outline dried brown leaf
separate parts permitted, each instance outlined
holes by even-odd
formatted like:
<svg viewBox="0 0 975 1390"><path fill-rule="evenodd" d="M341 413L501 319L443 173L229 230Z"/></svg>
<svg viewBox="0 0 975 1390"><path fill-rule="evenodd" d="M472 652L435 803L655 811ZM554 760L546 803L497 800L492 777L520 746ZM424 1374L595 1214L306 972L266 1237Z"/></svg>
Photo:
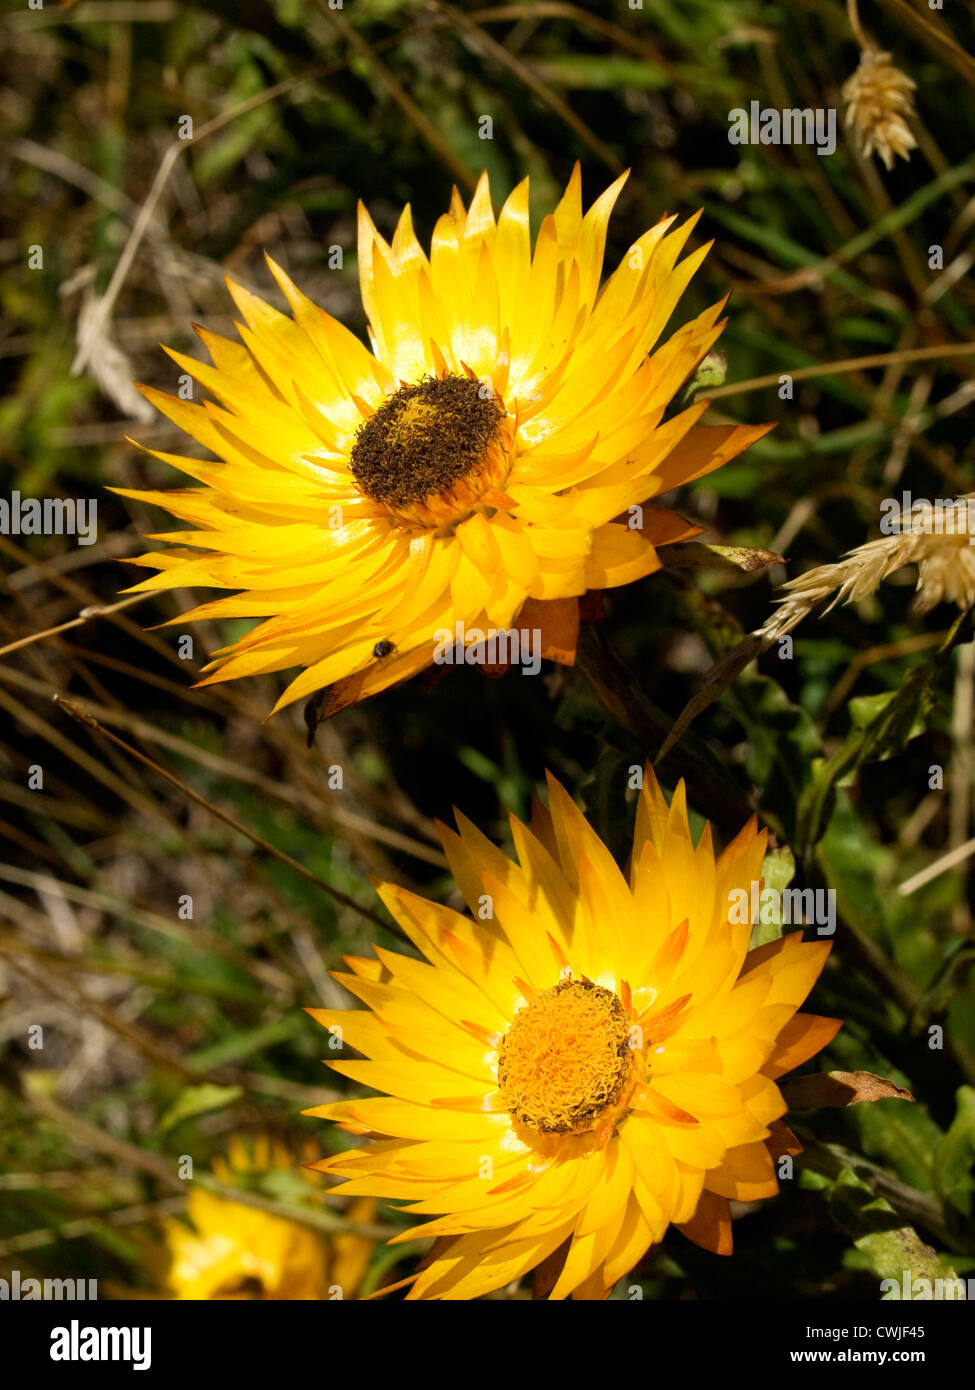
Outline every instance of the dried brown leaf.
<svg viewBox="0 0 975 1390"><path fill-rule="evenodd" d="M865 1070L851 1072L836 1071L799 1076L783 1083L781 1089L790 1109L810 1109L844 1107L855 1104L890 1099L914 1101L913 1095L889 1080Z"/></svg>
<svg viewBox="0 0 975 1390"><path fill-rule="evenodd" d="M726 546L697 542L685 542L668 546L662 555L667 568L698 568L731 567L747 572L757 571L776 564L784 563L784 557L765 549L743 546Z"/></svg>

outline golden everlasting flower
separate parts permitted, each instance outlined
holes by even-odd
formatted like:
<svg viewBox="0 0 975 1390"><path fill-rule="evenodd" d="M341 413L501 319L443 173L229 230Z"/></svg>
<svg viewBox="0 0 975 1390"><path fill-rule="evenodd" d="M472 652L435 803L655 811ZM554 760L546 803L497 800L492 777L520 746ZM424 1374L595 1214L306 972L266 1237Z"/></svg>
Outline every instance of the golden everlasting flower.
<svg viewBox="0 0 975 1390"><path fill-rule="evenodd" d="M409 1213L435 1218L393 1239L439 1238L410 1292L412 1298L472 1299L508 1284L555 1255L561 1267L550 1297L602 1298L675 1223L692 1241L717 1254L732 1251L729 1202L767 1198L778 1192L774 1158L800 1148L781 1118L786 1106L775 1079L827 1045L840 1021L796 1013L824 964L830 943L804 943L798 931L749 952L750 926L735 907L760 881L765 838L752 820L716 859L709 828L692 844L682 783L668 807L648 767L639 805L628 880L561 785L550 777L549 810L535 806L530 829L512 817L516 865L458 814L459 834L440 827L449 863L476 920L386 884L382 898L428 963L376 948L376 960L348 958L352 974L337 977L368 1006L366 1011L310 1010L370 1060L331 1063L338 1072L388 1095L339 1101L311 1111L374 1141L315 1165L349 1179L341 1193L406 1200Z"/></svg>
<svg viewBox="0 0 975 1390"><path fill-rule="evenodd" d="M187 1213L194 1229L174 1217L164 1223L169 1259L167 1286L173 1297L180 1300L322 1300L353 1297L363 1277L374 1242L344 1231L326 1238L297 1222L194 1188L188 1198ZM228 1147L229 1162L217 1157L212 1164L213 1174L226 1186L234 1185L239 1178L295 1171L295 1159L281 1143L259 1135L251 1148L241 1136L234 1136ZM375 1203L363 1200L349 1209L352 1220L370 1221Z"/></svg>
<svg viewBox="0 0 975 1390"><path fill-rule="evenodd" d="M466 211L458 193L435 227L429 259L414 234L408 205L389 245L360 207L359 276L374 351L306 298L274 262L269 265L295 317L286 318L240 285L228 286L243 317L240 345L199 329L214 366L171 351L170 356L220 402L197 404L144 388L161 410L218 457L215 462L156 454L205 486L166 492L122 492L163 507L198 528L158 536L177 546L136 561L161 571L135 589L201 586L240 590L176 618L257 617L265 620L211 663L203 684L302 666L275 708L331 686L327 715L425 669L461 623L464 646L515 626L541 630L544 655L572 663L582 594L634 581L660 567L656 547L697 533L683 519L662 509L639 510L648 499L718 468L770 427L695 426L707 404L701 401L664 422L664 411L721 333L720 304L703 312L650 355L707 246L676 263L697 217L675 230L669 216L638 239L600 292L607 224L625 174L583 214L578 166L554 214L545 217L531 251L527 179L517 186L495 221L486 174Z"/></svg>
<svg viewBox="0 0 975 1390"><path fill-rule="evenodd" d="M892 169L895 155L906 159L917 143L905 120L913 114L912 93L916 86L915 82L892 63L891 54L868 47L862 51L858 67L842 88L843 99L848 103L846 125L853 125L859 139L861 151L866 158L875 150L888 170Z"/></svg>

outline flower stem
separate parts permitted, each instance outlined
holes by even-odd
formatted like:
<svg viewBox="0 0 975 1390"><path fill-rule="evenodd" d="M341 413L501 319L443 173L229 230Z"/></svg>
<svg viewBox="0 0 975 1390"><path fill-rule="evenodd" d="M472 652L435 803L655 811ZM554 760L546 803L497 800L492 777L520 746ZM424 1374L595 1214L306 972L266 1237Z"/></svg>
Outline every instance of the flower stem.
<svg viewBox="0 0 975 1390"><path fill-rule="evenodd" d="M848 17L853 34L861 48L865 50L870 46L859 20L858 0L847 0Z"/></svg>
<svg viewBox="0 0 975 1390"><path fill-rule="evenodd" d="M646 696L637 677L612 650L593 624L584 623L580 629L576 657L576 665L606 712L633 738L647 749L646 758L663 744L673 721ZM755 810L750 797L731 781L703 741L687 734L660 762L659 772L666 781L685 780L691 801L724 827L736 832Z"/></svg>

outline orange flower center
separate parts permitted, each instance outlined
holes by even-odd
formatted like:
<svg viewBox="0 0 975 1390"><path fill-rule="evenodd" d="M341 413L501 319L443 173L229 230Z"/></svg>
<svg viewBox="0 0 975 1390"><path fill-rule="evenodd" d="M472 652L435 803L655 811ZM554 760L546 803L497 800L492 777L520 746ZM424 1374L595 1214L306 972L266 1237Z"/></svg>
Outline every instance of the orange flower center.
<svg viewBox="0 0 975 1390"><path fill-rule="evenodd" d="M630 1080L633 1066L628 1017L619 998L613 992L586 980L568 980L540 993L534 1001L517 1012L499 1049L498 1083L506 1104L517 1120L542 1134L577 1133L594 1128L603 1114L619 1100Z"/></svg>
<svg viewBox="0 0 975 1390"><path fill-rule="evenodd" d="M385 508L397 522L407 525L439 526L454 524L470 513L484 494L502 484L507 470L506 411L480 380L449 375L404 386L384 401L377 411L358 428L348 465L361 491Z"/></svg>

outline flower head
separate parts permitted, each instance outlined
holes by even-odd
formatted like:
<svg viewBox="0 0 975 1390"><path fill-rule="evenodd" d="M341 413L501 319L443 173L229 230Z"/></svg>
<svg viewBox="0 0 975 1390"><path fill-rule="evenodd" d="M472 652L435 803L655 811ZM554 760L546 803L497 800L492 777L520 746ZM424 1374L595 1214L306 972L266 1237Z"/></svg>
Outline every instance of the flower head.
<svg viewBox="0 0 975 1390"><path fill-rule="evenodd" d="M939 514L930 505L920 508L912 520L910 533L915 539L909 556L918 566L916 593L912 607L920 614L927 613L943 600L955 603L962 611L975 606L975 537L971 523L975 516L975 494L967 494L960 498L950 500Z"/></svg>
<svg viewBox="0 0 975 1390"><path fill-rule="evenodd" d="M912 93L916 86L915 82L892 63L891 54L868 46L861 51L860 64L843 86L842 97L848 104L846 124L853 126L859 139L861 151L866 158L875 150L888 170L892 169L895 156L906 158L917 143L905 120L913 114Z"/></svg>
<svg viewBox="0 0 975 1390"><path fill-rule="evenodd" d="M706 247L676 261L696 221L665 218L637 240L600 291L608 218L625 180L622 176L583 214L578 166L555 212L544 219L531 250L527 178L512 192L496 220L485 174L467 210L458 195L436 225L429 257L416 239L408 205L389 244L360 208L359 273L373 351L302 294L278 265L268 262L294 317L286 317L237 284L229 287L243 318L240 344L198 329L214 365L170 353L217 401L194 404L145 387L148 398L217 457L214 462L156 454L203 485L169 492L124 492L163 507L196 528L159 536L174 546L136 561L160 571L136 589L199 586L238 590L177 619L223 616L264 619L235 645L218 652L203 683L303 666L276 708L331 686L328 714L429 667L440 643L461 624L464 644L519 626L540 630L544 655L573 661L581 595L640 579L660 567L656 548L696 532L670 511L642 508L646 500L721 466L769 427L697 426L705 401L664 420L666 408L721 332L720 304L705 311L653 350Z"/></svg>
<svg viewBox="0 0 975 1390"><path fill-rule="evenodd" d="M913 562L919 571L912 609L923 616L943 600L955 603L963 611L975 606L975 493L936 502L915 499L908 515L893 524L891 533L852 549L838 562L816 567L783 584L777 610L757 635L769 644L796 626L819 602L833 595L824 613L839 603L858 602L871 596L886 577Z"/></svg>
<svg viewBox="0 0 975 1390"><path fill-rule="evenodd" d="M840 1022L797 1012L823 966L830 944L803 942L798 931L749 952L750 923L736 907L759 886L765 839L752 820L717 858L708 827L693 845L682 783L668 806L649 769L639 801L629 875L624 875L560 784L551 778L549 808L535 807L530 828L511 820L519 864L511 861L458 814L458 834L441 827L446 853L475 920L387 884L380 894L426 962L376 948L376 960L349 958L351 974L338 976L368 1009L310 1011L370 1060L332 1063L336 1070L386 1096L338 1101L312 1111L371 1141L316 1165L349 1180L339 1192L404 1200L422 1223L394 1239L438 1238L411 1290L411 1298L472 1298L507 1285L559 1252L552 1297L602 1298L674 1224L693 1241L718 1254L732 1250L729 1202L771 1197L778 1190L774 1158L800 1147L781 1119L786 1107L775 1079L819 1050L834 1036Z"/></svg>
<svg viewBox="0 0 975 1390"><path fill-rule="evenodd" d="M345 1298L352 1296L363 1278L373 1241L345 1231L324 1237L301 1223L212 1193L195 1185L188 1196L186 1213L191 1225L172 1217L164 1223L168 1258L167 1286L174 1298L186 1300L325 1300L337 1287ZM228 1186L295 1178L295 1159L281 1143L262 1135L251 1146L239 1135L230 1140L227 1160L216 1158L211 1168L221 1183ZM368 1221L375 1203L362 1200L349 1211L354 1220Z"/></svg>

